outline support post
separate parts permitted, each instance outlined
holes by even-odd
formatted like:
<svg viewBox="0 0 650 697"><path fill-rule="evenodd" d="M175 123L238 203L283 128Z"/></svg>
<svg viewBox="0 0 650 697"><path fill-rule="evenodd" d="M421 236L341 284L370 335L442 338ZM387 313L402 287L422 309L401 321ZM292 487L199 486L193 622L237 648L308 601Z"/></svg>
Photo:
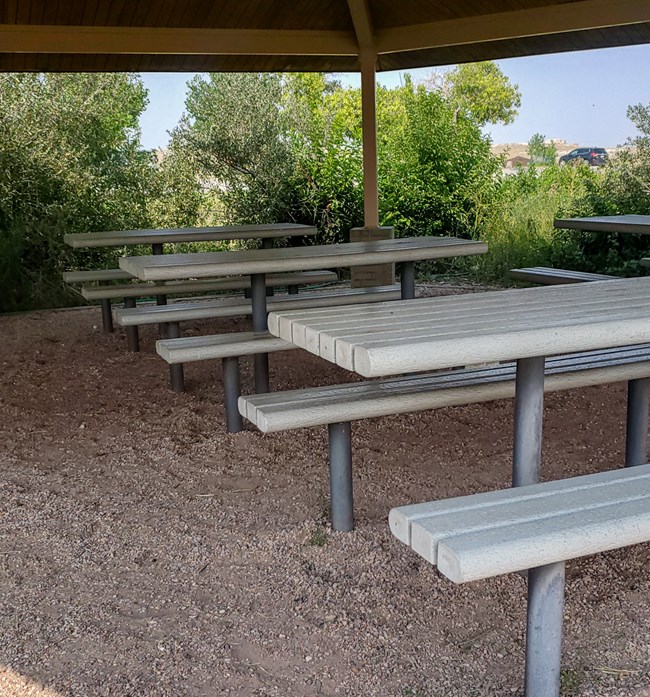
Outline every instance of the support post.
<svg viewBox="0 0 650 697"><path fill-rule="evenodd" d="M528 598L524 697L559 697L560 691L561 650L562 638L565 580L565 562L558 562L528 570Z"/></svg>
<svg viewBox="0 0 650 697"><path fill-rule="evenodd" d="M544 391L544 375L545 357L531 357L517 360L515 403L514 427L513 468L513 487L537 483L540 476Z"/></svg>
<svg viewBox="0 0 650 697"><path fill-rule="evenodd" d="M153 255L162 255L164 252L164 247L162 243L152 243L152 251ZM159 334L160 338L172 338L167 331L167 324L162 322L159 326ZM156 295L156 303L158 306L167 305L167 295Z"/></svg>
<svg viewBox="0 0 650 697"><path fill-rule="evenodd" d="M238 399L241 393L240 378L239 361L238 357L227 357L222 359L222 368L224 391L224 399L226 418L227 432L231 433L235 433L242 430L242 419L238 409Z"/></svg>
<svg viewBox="0 0 650 697"><path fill-rule="evenodd" d="M411 261L409 262L402 262L401 267L401 276L400 280L401 284L401 297L403 300L408 299L415 299L415 263Z"/></svg>
<svg viewBox="0 0 650 697"><path fill-rule="evenodd" d="M175 392L180 393L185 392L184 373L184 368L182 363L170 364L169 368L170 374L171 389ZM167 325L167 334L169 339L180 338L182 335L180 324L177 322L172 322Z"/></svg>
<svg viewBox="0 0 650 697"><path fill-rule="evenodd" d="M266 291L265 274L251 274L252 313L253 331L266 331L268 328L268 323L266 301ZM264 353L254 355L254 375L255 391L259 394L269 392L269 369L268 354Z"/></svg>
<svg viewBox="0 0 650 697"><path fill-rule="evenodd" d="M264 237L266 238L262 238L262 249L269 249L273 248L274 244L274 242L273 238L269 237Z"/></svg>
<svg viewBox="0 0 650 697"><path fill-rule="evenodd" d="M111 333L114 329L113 324L111 302L110 298L104 298L100 300L102 317L103 331L105 333Z"/></svg>
<svg viewBox="0 0 650 697"><path fill-rule="evenodd" d="M127 346L130 352L139 352L139 329L137 325L124 327L127 339ZM132 297L124 298L124 308L136 308L136 299Z"/></svg>
<svg viewBox="0 0 650 697"><path fill-rule="evenodd" d="M288 294L293 295L295 295L299 294L299 285L295 284L290 284L292 285L288 285Z"/></svg>
<svg viewBox="0 0 650 697"><path fill-rule="evenodd" d="M650 399L650 378L642 378L628 381L627 398L627 420L625 466L634 466L648 463L648 430Z"/></svg>
<svg viewBox="0 0 650 697"><path fill-rule="evenodd" d="M330 481L331 523L333 530L346 532L353 530L353 493L352 470L351 423L346 422L328 424L329 448Z"/></svg>
<svg viewBox="0 0 650 697"><path fill-rule="evenodd" d="M364 193L364 225L368 228L379 227L378 200L377 145L376 96L376 54L371 50L362 52L360 56L361 78L362 124L363 155Z"/></svg>

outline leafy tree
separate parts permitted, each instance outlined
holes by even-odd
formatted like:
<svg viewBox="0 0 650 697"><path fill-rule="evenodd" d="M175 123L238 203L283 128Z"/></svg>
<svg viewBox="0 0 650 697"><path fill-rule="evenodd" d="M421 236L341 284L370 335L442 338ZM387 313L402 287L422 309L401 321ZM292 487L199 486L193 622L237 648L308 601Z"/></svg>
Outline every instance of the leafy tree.
<svg viewBox="0 0 650 697"><path fill-rule="evenodd" d="M154 169L153 154L141 151L137 119L147 103L146 91L139 78L132 75L72 74L49 75L3 74L0 78L0 283L1 290L0 311L58 304L65 301L67 291L61 282L61 271L77 263L81 266L106 265L114 253L91 249L84 254L74 253L63 244L63 234L96 230L146 227L149 222L147 206Z"/></svg>
<svg viewBox="0 0 650 697"><path fill-rule="evenodd" d="M509 124L513 122L521 105L521 94L517 85L513 85L507 77L493 61L463 64L446 73L434 73L425 82L430 89L441 92L450 105L457 111L464 114L475 123L481 126L491 123Z"/></svg>
<svg viewBox="0 0 650 697"><path fill-rule="evenodd" d="M546 164L552 164L556 161L557 155L557 149L554 143L546 143L545 136L539 133L537 133L532 136L528 142L528 153L533 161Z"/></svg>

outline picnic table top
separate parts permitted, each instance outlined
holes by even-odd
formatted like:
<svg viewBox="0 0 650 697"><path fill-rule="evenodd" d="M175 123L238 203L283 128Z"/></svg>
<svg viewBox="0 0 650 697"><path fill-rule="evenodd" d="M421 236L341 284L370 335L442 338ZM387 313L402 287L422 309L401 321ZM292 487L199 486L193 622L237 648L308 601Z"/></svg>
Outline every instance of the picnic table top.
<svg viewBox="0 0 650 697"><path fill-rule="evenodd" d="M650 215L631 215L594 216L592 217L583 217L564 219L558 219L554 221L554 227L558 228L621 233L650 234Z"/></svg>
<svg viewBox="0 0 650 697"><path fill-rule="evenodd" d="M450 237L414 237L387 240L253 250L125 257L119 260L120 267L142 280L159 280L212 277L224 275L255 274L278 272L301 271L382 263L431 259L480 254L487 252L487 244Z"/></svg>
<svg viewBox="0 0 650 697"><path fill-rule="evenodd" d="M308 235L313 236L317 232L315 227L291 223L266 224L208 227L200 227L114 231L69 234L64 236L65 243L76 248L168 243L245 240Z"/></svg>
<svg viewBox="0 0 650 697"><path fill-rule="evenodd" d="M540 287L379 303L372 306L355 305L346 307L272 312L269 316L269 332L367 378L538 356L543 356L650 342L650 277L642 278L599 281L582 284Z"/></svg>

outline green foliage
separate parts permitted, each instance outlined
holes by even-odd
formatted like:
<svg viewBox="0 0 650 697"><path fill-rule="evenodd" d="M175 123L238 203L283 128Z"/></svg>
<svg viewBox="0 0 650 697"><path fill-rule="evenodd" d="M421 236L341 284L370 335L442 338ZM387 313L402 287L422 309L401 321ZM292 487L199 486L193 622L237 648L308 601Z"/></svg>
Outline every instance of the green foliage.
<svg viewBox="0 0 650 697"><path fill-rule="evenodd" d="M537 133L532 136L528 142L528 153L531 159L536 163L551 164L555 163L557 156L557 147L552 143L546 143L544 135Z"/></svg>
<svg viewBox="0 0 650 697"><path fill-rule="evenodd" d="M30 75L2 74L0 81L0 311L51 306L71 300L61 281L61 272L76 263L80 266L107 265L114 253L97 250L74 254L63 243L63 233L146 227L149 221L147 204L154 165L152 155L141 150L139 144L138 119L147 102L146 92L140 80L132 75Z"/></svg>
<svg viewBox="0 0 650 697"><path fill-rule="evenodd" d="M446 81L448 85L448 100L452 106L462 112L475 123L479 125L502 123L507 124L514 122L521 104L521 94L517 85L513 85L493 60L477 63L469 63L460 65L446 75Z"/></svg>

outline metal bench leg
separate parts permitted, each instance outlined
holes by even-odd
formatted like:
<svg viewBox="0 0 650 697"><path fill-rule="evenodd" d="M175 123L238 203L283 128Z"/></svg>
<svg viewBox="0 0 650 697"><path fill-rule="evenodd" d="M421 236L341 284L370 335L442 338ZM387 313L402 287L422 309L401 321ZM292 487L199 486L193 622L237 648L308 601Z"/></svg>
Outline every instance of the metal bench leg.
<svg viewBox="0 0 650 697"><path fill-rule="evenodd" d="M127 345L129 350L133 352L139 352L139 330L137 325L133 326L129 326L125 327L125 331L127 339ZM136 308L136 298L124 298L124 308Z"/></svg>
<svg viewBox="0 0 650 697"><path fill-rule="evenodd" d="M293 295L295 295L299 294L299 285L295 284L290 284L292 285L288 285L288 294Z"/></svg>
<svg viewBox="0 0 650 697"><path fill-rule="evenodd" d="M642 378L629 381L627 399L627 423L625 463L626 467L644 464L648 463L648 428L650 397L650 378Z"/></svg>
<svg viewBox="0 0 650 697"><path fill-rule="evenodd" d="M100 300L101 306L103 329L104 333L111 333L114 329L113 324L111 304L111 300L109 298L105 298Z"/></svg>
<svg viewBox="0 0 650 697"><path fill-rule="evenodd" d="M160 338L176 338L169 335L168 330L168 325L165 323L161 323L159 326L159 334ZM164 252L164 247L162 243L152 243L152 251L154 255L162 255ZM167 295L156 295L156 302L158 306L167 305Z"/></svg>
<svg viewBox="0 0 650 697"><path fill-rule="evenodd" d="M346 422L328 424L330 477L331 517L331 524L334 531L351 531L353 527L353 493L352 468L351 423Z"/></svg>
<svg viewBox="0 0 650 697"><path fill-rule="evenodd" d="M241 393L240 378L239 361L238 357L228 357L222 359L224 395L227 431L230 433L235 433L242 430L242 418L238 408L238 399Z"/></svg>
<svg viewBox="0 0 650 697"><path fill-rule="evenodd" d="M252 322L254 331L266 331L268 328L268 323L266 301L266 295L265 274L251 274L251 280L252 302ZM260 394L269 392L269 367L268 354L267 353L254 355L254 381L256 394Z"/></svg>
<svg viewBox="0 0 650 697"><path fill-rule="evenodd" d="M401 284L401 299L411 299L415 298L415 263L411 260L410 262L401 262L401 276L400 280Z"/></svg>
<svg viewBox="0 0 650 697"><path fill-rule="evenodd" d="M534 357L517 360L514 427L513 468L513 486L521 486L539 482L540 472L544 392L544 369L545 361L544 357Z"/></svg>
<svg viewBox="0 0 650 697"><path fill-rule="evenodd" d="M182 362L177 364L170 364L169 368L170 374L171 389L175 392L185 392L184 374L184 370ZM168 330L167 333L169 339L178 338L182 336L180 325L178 322L174 322L167 325Z"/></svg>
<svg viewBox="0 0 650 697"><path fill-rule="evenodd" d="M528 599L525 678L524 697L560 697L560 677L565 578L565 562L559 562L528 570Z"/></svg>

